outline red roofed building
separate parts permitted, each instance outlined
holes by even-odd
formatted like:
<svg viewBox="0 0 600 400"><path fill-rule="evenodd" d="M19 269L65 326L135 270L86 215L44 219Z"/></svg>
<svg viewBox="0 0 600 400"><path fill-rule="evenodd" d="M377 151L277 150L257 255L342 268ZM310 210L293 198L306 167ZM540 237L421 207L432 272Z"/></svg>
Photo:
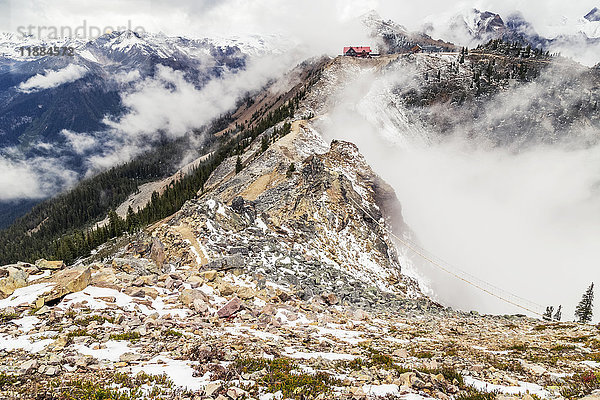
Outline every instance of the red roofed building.
<svg viewBox="0 0 600 400"><path fill-rule="evenodd" d="M369 47L344 47L344 49L343 53L345 56L362 57L370 57L371 52L371 48Z"/></svg>

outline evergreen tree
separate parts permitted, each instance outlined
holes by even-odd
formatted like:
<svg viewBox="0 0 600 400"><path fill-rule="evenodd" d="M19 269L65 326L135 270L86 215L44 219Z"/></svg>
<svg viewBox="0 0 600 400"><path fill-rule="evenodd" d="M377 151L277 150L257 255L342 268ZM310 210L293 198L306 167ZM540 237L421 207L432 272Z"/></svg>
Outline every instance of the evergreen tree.
<svg viewBox="0 0 600 400"><path fill-rule="evenodd" d="M559 305L559 306L556 312L553 317L555 321L561 321L562 315L562 305Z"/></svg>
<svg viewBox="0 0 600 400"><path fill-rule="evenodd" d="M291 178L296 169L294 163L291 163L289 166L286 174L287 178Z"/></svg>
<svg viewBox="0 0 600 400"><path fill-rule="evenodd" d="M553 306L549 306L545 308L547 309L543 315L543 319L546 321L550 321L552 320L552 316L554 309L554 307Z"/></svg>
<svg viewBox="0 0 600 400"><path fill-rule="evenodd" d="M592 320L593 312L593 304L594 294L593 290L594 286L594 283L592 283L583 295L581 301L577 306L575 311L575 315L580 323L587 323Z"/></svg>
<svg viewBox="0 0 600 400"><path fill-rule="evenodd" d="M243 168L241 160L239 156L238 155L236 162L235 170L236 174L240 172Z"/></svg>

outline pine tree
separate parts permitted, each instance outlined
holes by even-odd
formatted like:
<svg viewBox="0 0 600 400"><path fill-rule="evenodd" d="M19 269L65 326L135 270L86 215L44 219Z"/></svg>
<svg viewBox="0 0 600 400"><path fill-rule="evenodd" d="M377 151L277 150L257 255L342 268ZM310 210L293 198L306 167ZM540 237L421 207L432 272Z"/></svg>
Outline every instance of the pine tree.
<svg viewBox="0 0 600 400"><path fill-rule="evenodd" d="M235 168L236 174L240 172L243 168L241 160L239 156L238 156L236 161L236 165Z"/></svg>
<svg viewBox="0 0 600 400"><path fill-rule="evenodd" d="M291 163L288 168L287 172L286 173L287 178L291 178L296 169L294 163Z"/></svg>
<svg viewBox="0 0 600 400"><path fill-rule="evenodd" d="M562 305L559 305L559 306L555 314L554 315L553 319L556 321L560 321L562 317Z"/></svg>
<svg viewBox="0 0 600 400"><path fill-rule="evenodd" d="M543 315L543 319L546 321L550 321L552 320L552 316L554 309L554 307L553 306L549 306L545 308L547 309Z"/></svg>
<svg viewBox="0 0 600 400"><path fill-rule="evenodd" d="M587 323L592 320L593 312L593 304L594 294L593 290L594 286L594 283L592 283L583 295L581 301L577 306L575 311L575 315L580 323Z"/></svg>

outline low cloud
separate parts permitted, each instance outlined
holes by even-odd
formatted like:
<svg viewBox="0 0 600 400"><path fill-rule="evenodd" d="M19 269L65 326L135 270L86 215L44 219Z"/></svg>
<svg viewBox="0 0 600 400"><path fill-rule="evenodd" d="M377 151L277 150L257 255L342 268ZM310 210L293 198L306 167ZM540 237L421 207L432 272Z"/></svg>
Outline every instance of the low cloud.
<svg viewBox="0 0 600 400"><path fill-rule="evenodd" d="M158 139L162 133L171 138L178 138L183 136L193 128L199 128L222 114L231 110L241 96L249 91L258 89L265 85L272 79L283 73L293 65L293 59L280 55L250 61L246 69L241 71L227 71L220 77L214 78L201 88L197 88L194 83L187 81L184 73L163 65L159 65L154 76L145 79L137 84L134 89L122 95L122 102L128 113L117 118L106 117L104 121L110 128L134 140L149 139Z"/></svg>
<svg viewBox="0 0 600 400"><path fill-rule="evenodd" d="M21 83L18 87L21 91L28 93L53 88L63 84L75 81L83 77L87 72L87 68L73 64L71 64L64 68L56 71L52 70L48 70L43 74L38 74L30 78L25 82Z"/></svg>
<svg viewBox="0 0 600 400"><path fill-rule="evenodd" d="M78 177L76 173L64 167L60 159L41 157L34 158L26 161L22 159L15 159L14 157L0 156L0 186L2 189L0 192L0 201L9 201L23 199L41 199L56 193L57 189L69 187L75 183Z"/></svg>
<svg viewBox="0 0 600 400"><path fill-rule="evenodd" d="M123 116L106 116L103 122L110 128L106 131L93 136L98 139L102 138L103 151L88 158L87 163L90 174L129 160L151 149L153 144L162 138L177 139L185 136L196 128L201 128L216 118L234 109L238 100L247 93L260 89L288 71L305 57L305 53L298 52L273 55L250 59L245 69L240 71L225 70L220 77L216 77L200 88L188 80L183 72L161 65L157 66L154 76L146 78L135 83L132 89L122 94L122 102L126 111ZM92 145L92 140L88 135L67 133L71 145L82 150L87 145Z"/></svg>
<svg viewBox="0 0 600 400"><path fill-rule="evenodd" d="M88 151L98 146L98 140L94 137L90 135L83 133L79 133L73 132L65 129L60 132L66 139L68 143L75 153L79 155L83 155Z"/></svg>
<svg viewBox="0 0 600 400"><path fill-rule="evenodd" d="M571 110L590 94L573 88L573 93L554 96L553 91L571 82L569 73L563 70L551 70L537 82L501 94L482 105L478 121L455 109L440 107L435 113L454 113L455 120L452 132L441 136L435 127L419 124L418 111L406 109L390 89L397 85L404 88L413 86L413 77L422 75L412 67L396 63L396 70L389 68L384 76L365 71L344 77L345 84L333 90L329 109L320 110L319 114L327 112L316 124L327 139L343 139L356 143L374 169L393 186L403 207L404 218L414 233L413 240L448 263L499 287L545 306L562 304L565 318L572 318L574 309L584 290L594 278L600 259L598 251L600 211L600 147L596 128L582 128L578 123L561 131L546 128L552 118L536 122L530 131L523 127L507 125L506 142L496 142L496 133L490 129L513 119L518 121L532 109L543 109L550 114L555 101L561 110ZM525 312L466 285L399 246L404 252L403 267L417 269L411 273L421 277L433 289L430 293L444 303L461 309L497 313L521 313ZM486 132L475 137L471 132Z"/></svg>

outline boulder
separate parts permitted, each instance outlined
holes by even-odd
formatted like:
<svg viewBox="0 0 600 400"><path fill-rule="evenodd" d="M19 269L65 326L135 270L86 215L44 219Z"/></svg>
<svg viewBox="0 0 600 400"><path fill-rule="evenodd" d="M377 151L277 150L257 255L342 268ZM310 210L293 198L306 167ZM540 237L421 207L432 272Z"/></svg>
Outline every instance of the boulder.
<svg viewBox="0 0 600 400"><path fill-rule="evenodd" d="M398 379L400 383L401 386L405 388L411 388L413 383L417 378L415 373L413 372L407 372L400 375L399 375Z"/></svg>
<svg viewBox="0 0 600 400"><path fill-rule="evenodd" d="M189 307L193 304L195 300L199 299L205 302L208 302L208 298L202 291L194 289L184 289L181 293L179 297L179 301L180 301L185 305Z"/></svg>
<svg viewBox="0 0 600 400"><path fill-rule="evenodd" d="M113 268L133 275L140 276L155 274L158 274L162 272L161 270L154 262L144 258L114 258L112 264Z"/></svg>
<svg viewBox="0 0 600 400"><path fill-rule="evenodd" d="M142 357L139 353L126 352L119 357L119 361L124 362L131 363L129 362L134 362L138 361L142 359Z"/></svg>
<svg viewBox="0 0 600 400"><path fill-rule="evenodd" d="M227 304L217 311L217 315L221 318L226 318L231 316L235 313L240 310L242 303L242 301L237 297L235 297L231 300L227 303Z"/></svg>
<svg viewBox="0 0 600 400"><path fill-rule="evenodd" d="M166 258L165 251L165 247L161 241L157 238L153 236L152 243L150 253L150 257L153 262L161 269Z"/></svg>
<svg viewBox="0 0 600 400"><path fill-rule="evenodd" d="M94 274L91 280L90 284L94 286L105 288L109 288L119 290L118 285L118 280L113 269L111 268L103 268Z"/></svg>
<svg viewBox="0 0 600 400"><path fill-rule="evenodd" d="M35 360L29 360L22 363L18 371L18 375L24 375L29 373L38 369L39 365L38 361L34 359Z"/></svg>
<svg viewBox="0 0 600 400"><path fill-rule="evenodd" d="M17 289L22 287L27 286L28 280L28 274L24 270L11 266L7 266L0 269L0 298L5 298L9 296Z"/></svg>
<svg viewBox="0 0 600 400"><path fill-rule="evenodd" d="M190 284L192 287L196 287L204 285L205 279L200 276L196 275L191 275L191 276L187 278L186 282Z"/></svg>
<svg viewBox="0 0 600 400"><path fill-rule="evenodd" d="M63 261L49 261L44 259L40 259L35 262L36 266L42 269L57 270L61 269L65 267L65 265Z"/></svg>
<svg viewBox="0 0 600 400"><path fill-rule="evenodd" d="M91 267L71 267L73 268L64 269L52 275L51 277L39 280L38 283L46 283L50 285L49 289L40 295L35 302L35 307L40 308L45 304L60 299L68 294L80 291L87 287L91 280Z"/></svg>
<svg viewBox="0 0 600 400"><path fill-rule="evenodd" d="M254 298L255 297L255 293L253 289L249 287L241 287L237 288L236 293L238 297L245 300Z"/></svg>
<svg viewBox="0 0 600 400"><path fill-rule="evenodd" d="M208 311L209 307L209 303L199 298L198 298L193 301L192 307L195 311L199 313L204 314Z"/></svg>
<svg viewBox="0 0 600 400"><path fill-rule="evenodd" d="M205 386L204 391L205 396L211 397L214 393L221 389L222 385L218 382L210 382Z"/></svg>
<svg viewBox="0 0 600 400"><path fill-rule="evenodd" d="M220 282L217 287L221 296L230 296L235 293L235 288L230 284L226 282Z"/></svg>
<svg viewBox="0 0 600 400"><path fill-rule="evenodd" d="M211 282L215 280L217 276L217 271L215 270L208 270L200 273L200 276L206 280L207 281Z"/></svg>
<svg viewBox="0 0 600 400"><path fill-rule="evenodd" d="M339 298L333 293L327 293L329 294L324 294L322 297L325 302L330 306L335 305L339 303Z"/></svg>

